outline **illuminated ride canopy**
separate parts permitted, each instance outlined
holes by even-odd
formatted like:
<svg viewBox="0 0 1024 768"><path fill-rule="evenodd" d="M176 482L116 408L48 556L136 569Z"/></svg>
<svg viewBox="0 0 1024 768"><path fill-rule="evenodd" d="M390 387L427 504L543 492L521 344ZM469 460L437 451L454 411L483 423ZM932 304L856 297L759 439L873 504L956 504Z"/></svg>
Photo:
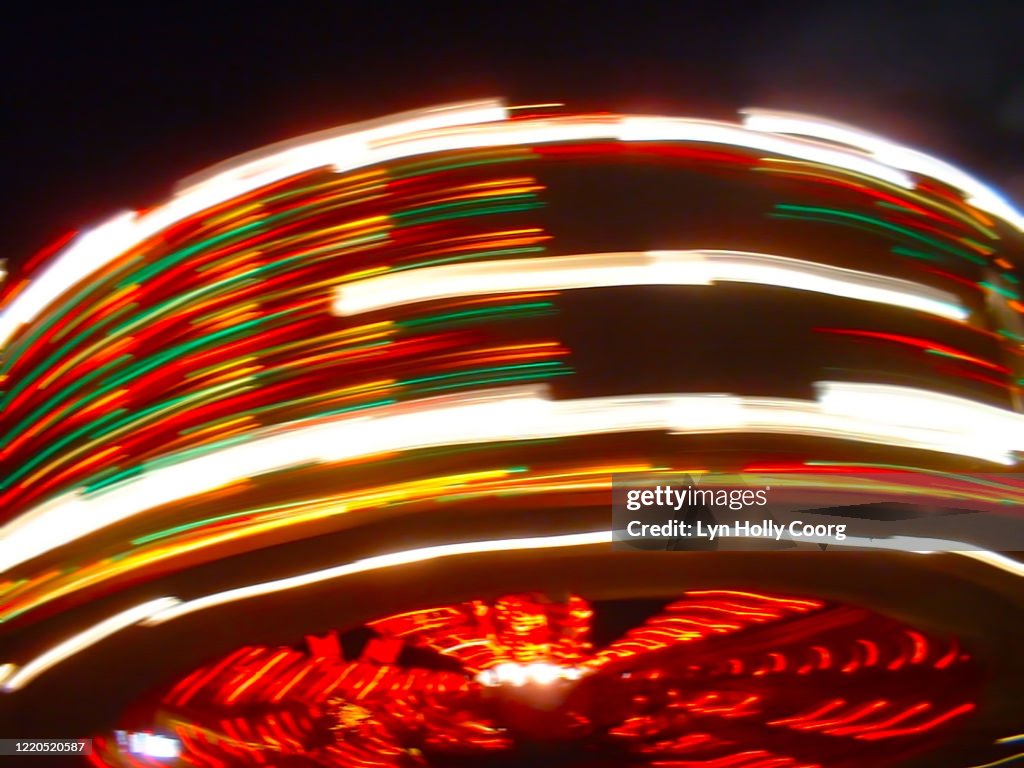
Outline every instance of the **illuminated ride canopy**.
<svg viewBox="0 0 1024 768"><path fill-rule="evenodd" d="M93 760L126 767L172 758L191 765L308 764L318 748L328 764L381 765L465 759L463 748L513 760L531 743L606 745L627 760L723 768L894 764L929 747L956 761L951 744L981 745L984 760L1003 759L1024 724L1004 703L1023 673L1006 653L1005 616L1024 615L1018 560L989 551L842 561L850 589L825 576L840 562L809 544L739 578L736 558L703 564L663 613L667 647L611 663L585 645L591 602L615 598L560 578L572 601L511 594L541 589L572 556L631 569L629 599L667 596L655 573L607 549L611 478L744 471L775 474L793 487L836 487L845 471L917 507L970 498L1018 515L1024 487L1018 478L1024 446L1021 257L1024 216L994 190L956 167L883 138L817 118L751 109L735 122L610 114L574 115L550 105L516 108L489 101L428 109L308 136L229 161L184 181L167 200L62 239L7 275L0 301L0 703L42 724L59 710L48 693L107 655L184 633L195 695L144 701ZM322 587L348 605L353 576L387 581L417 567L424 576L404 605L390 592L376 616L431 604L457 624L396 634L397 619L371 624L380 636L357 661L276 648L265 615ZM956 620L934 612L907 579L890 578L882 607L857 570L883 564L904 574L927 569L958 597ZM433 599L443 575L467 561L483 575L519 557L522 575L472 594ZM243 649L223 662L199 652L221 614ZM697 591L731 588L771 593L721 601L682 620ZM533 643L502 610L536 623L544 654L515 656ZM181 664L131 685L164 693ZM796 563L811 574L796 590L772 581ZM465 631L466 653L423 650ZM362 610L339 620L343 634L368 618ZM696 564L698 553L672 553L672 564ZM803 600L816 608L773 616Z"/></svg>
<svg viewBox="0 0 1024 768"><path fill-rule="evenodd" d="M577 595L556 601L533 593L408 612L374 621L357 660L345 660L337 634L307 638L307 649L245 646L192 672L169 687L156 704L133 714L147 729L157 724L174 737L191 765L389 766L480 765L552 757L562 765L640 765L769 768L892 764L942 742L975 707L976 671L956 639L934 638L862 608L731 590L690 591L607 645L595 648L591 642L593 607ZM137 731L123 730L98 741L101 757L115 761L147 752L133 747Z"/></svg>

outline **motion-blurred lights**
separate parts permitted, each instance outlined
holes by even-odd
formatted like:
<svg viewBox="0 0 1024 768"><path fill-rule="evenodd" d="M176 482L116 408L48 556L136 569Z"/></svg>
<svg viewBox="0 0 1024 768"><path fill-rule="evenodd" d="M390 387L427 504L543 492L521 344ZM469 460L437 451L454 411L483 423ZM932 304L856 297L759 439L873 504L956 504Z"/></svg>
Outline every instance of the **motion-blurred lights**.
<svg viewBox="0 0 1024 768"><path fill-rule="evenodd" d="M588 254L443 265L382 275L338 287L332 309L336 315L347 316L432 300L505 293L562 290L603 287L653 285L706 286L718 283L737 283L765 285L905 308L958 321L965 321L969 314L953 294L905 280L769 254L714 250L685 250Z"/></svg>
<svg viewBox="0 0 1024 768"><path fill-rule="evenodd" d="M180 604L180 600L172 597L163 597L143 603L132 608L114 615L70 637L44 652L8 676L1 689L7 692L14 692L24 687L37 677L59 663L125 628Z"/></svg>
<svg viewBox="0 0 1024 768"><path fill-rule="evenodd" d="M165 759L177 758L181 751L181 744L178 739L158 734L143 732L137 732L115 731L115 737L120 747L132 754L150 758Z"/></svg>
<svg viewBox="0 0 1024 768"><path fill-rule="evenodd" d="M771 154L783 155L847 170L891 183L906 189L913 189L916 183L901 169L890 167L863 154L823 142L753 131L746 127L722 122L664 117L637 117L627 116L622 119L619 136L622 141L672 141L729 145Z"/></svg>
<svg viewBox="0 0 1024 768"><path fill-rule="evenodd" d="M772 117L772 113L749 113L746 124L647 116L610 116L598 122L589 117L507 121L508 109L497 100L437 107L304 137L268 149L262 156L225 163L195 182L188 181L167 202L143 214L123 213L77 239L57 255L0 314L0 348L64 292L135 247L177 223L204 210L304 171L328 167L340 172L407 157L452 150L586 140L667 141L719 144L801 159L859 173L909 189L918 186L907 170L939 179L966 194L969 202L1024 231L1024 217L995 191L950 164L885 140L845 128L843 144L831 143L823 136L809 140L802 135L837 134L827 121ZM769 132L774 118L777 130L791 133ZM851 147L857 138L866 148Z"/></svg>
<svg viewBox="0 0 1024 768"><path fill-rule="evenodd" d="M744 109L744 127L769 134L788 134L806 136L847 145L867 153L875 160L888 166L935 179L961 191L965 196L968 203L981 210L1003 219L1019 230L1024 229L1024 215L994 189L952 164L871 133L837 122L804 114L758 109Z"/></svg>
<svg viewBox="0 0 1024 768"><path fill-rule="evenodd" d="M298 588L347 576L448 557L521 550L587 546L610 544L613 540L613 530L540 537L453 543L391 553L273 581L249 585L183 602L175 598L165 598L147 603L107 619L43 654L27 664L0 689L6 692L13 692L23 687L44 671L106 637L137 622L145 626L154 626L189 614L239 601ZM1024 563L997 552L943 549L943 553L973 559L1019 578L1024 578ZM900 550L919 555L938 554L934 551L912 548L913 540L886 541L877 539L867 540L850 538L844 546ZM502 685L493 669L476 679L482 685ZM564 679L575 680L583 674L578 668L563 668ZM2 664L0 669L15 668L14 664ZM513 679L519 679L520 673L516 671L510 673ZM807 538L807 542L814 543L815 539Z"/></svg>
<svg viewBox="0 0 1024 768"><path fill-rule="evenodd" d="M568 667L545 662L537 662L526 664L507 662L479 672L474 679L483 687L495 687L510 686L519 687L530 684L541 685L550 685L558 681L577 681L583 676L583 670L576 667Z"/></svg>
<svg viewBox="0 0 1024 768"><path fill-rule="evenodd" d="M376 556L269 582L258 583L209 595L171 606L142 620L143 624L149 626L157 625L197 611L205 610L238 601L303 587L352 575L451 557L502 552L580 547L610 544L613 539L612 531L593 531L580 533L493 540L462 542L418 548Z"/></svg>
<svg viewBox="0 0 1024 768"><path fill-rule="evenodd" d="M817 401L727 396L712 393L610 397L557 401L548 399L544 387L482 390L447 398L428 398L376 410L372 416L344 417L314 425L294 424L254 433L250 441L176 463L161 461L130 480L91 496L79 489L54 498L0 528L0 572L157 506L201 494L262 473L313 462L339 462L381 454L447 446L656 430L682 434L752 432L853 440L976 458L1013 466L1015 452L1024 451L1024 416L962 398L910 388L873 384L822 382Z"/></svg>
<svg viewBox="0 0 1024 768"><path fill-rule="evenodd" d="M935 439L948 443L948 451L992 460L1009 465L1014 463L1013 453L1024 450L1024 415L950 395L924 390L888 385L870 385L840 382L820 382L815 385L819 392L818 400L824 412L877 424L900 424L928 439Z"/></svg>
<svg viewBox="0 0 1024 768"><path fill-rule="evenodd" d="M496 99L435 107L308 136L270 147L264 154L246 155L243 162L229 162L217 167L217 172L195 181L187 180L167 202L142 214L123 212L77 238L58 254L0 314L0 349L25 325L38 317L48 305L73 286L128 251L168 228L202 211L295 174L321 167L357 168L376 162L371 144L392 137L433 130L450 125L484 123L502 120L508 115L505 107Z"/></svg>

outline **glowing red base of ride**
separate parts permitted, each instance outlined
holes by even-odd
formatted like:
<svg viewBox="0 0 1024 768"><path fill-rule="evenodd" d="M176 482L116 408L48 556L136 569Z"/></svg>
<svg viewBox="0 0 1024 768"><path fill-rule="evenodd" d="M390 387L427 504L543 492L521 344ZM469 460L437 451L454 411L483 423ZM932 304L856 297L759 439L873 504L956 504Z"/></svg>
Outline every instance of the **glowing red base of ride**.
<svg viewBox="0 0 1024 768"><path fill-rule="evenodd" d="M589 639L593 617L592 605L578 596L559 601L532 594L413 611L369 623L374 635L356 660L345 660L337 635L307 638L307 649L245 647L182 678L162 695L157 706L133 713L131 724L167 737L154 742L122 731L97 741L96 766L166 766L152 745L175 752L181 764L206 768L245 766L344 766L375 767L508 764L556 755L559 765L654 765L681 768L796 768L893 765L944 743L973 712L978 671L955 639L936 638L864 608L818 601L722 590L691 591L605 647L595 650Z"/></svg>

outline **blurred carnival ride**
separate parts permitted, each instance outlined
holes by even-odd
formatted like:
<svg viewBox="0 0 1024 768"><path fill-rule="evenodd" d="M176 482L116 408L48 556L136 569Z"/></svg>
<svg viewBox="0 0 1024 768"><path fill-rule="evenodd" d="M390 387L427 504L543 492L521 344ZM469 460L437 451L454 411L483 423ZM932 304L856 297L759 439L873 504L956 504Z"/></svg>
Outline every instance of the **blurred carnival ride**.
<svg viewBox="0 0 1024 768"><path fill-rule="evenodd" d="M24 724L82 722L100 732L95 765L451 765L557 756L557 760L735 768L909 764L967 766L1011 758L1024 724L1018 694L1024 673L1010 650L1024 614L1023 566L1013 555L976 548L950 553L609 553L608 502L612 476L768 472L793 485L827 486L853 470L915 505L935 505L935 477L945 498L975 498L1020 515L1024 445L1024 305L1020 287L1024 216L993 189L956 167L878 136L814 117L750 109L736 122L613 114L568 115L558 104L511 108L490 100L428 109L311 135L237 158L183 181L167 200L64 238L8 273L0 299L0 681L3 702ZM605 611L637 620L592 646L591 619ZM117 665L107 688L68 691ZM341 641L361 625L371 639L346 654Z"/></svg>

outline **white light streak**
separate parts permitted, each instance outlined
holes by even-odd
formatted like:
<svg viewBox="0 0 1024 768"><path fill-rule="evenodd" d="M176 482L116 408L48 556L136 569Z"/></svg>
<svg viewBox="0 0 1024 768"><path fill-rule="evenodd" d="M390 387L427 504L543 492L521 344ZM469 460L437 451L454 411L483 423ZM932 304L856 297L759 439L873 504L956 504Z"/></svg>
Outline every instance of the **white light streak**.
<svg viewBox="0 0 1024 768"><path fill-rule="evenodd" d="M177 758L181 751L181 743L177 738L145 732L135 732L115 731L115 737L119 745L130 753L152 758L165 759Z"/></svg>
<svg viewBox="0 0 1024 768"><path fill-rule="evenodd" d="M584 675L584 669L543 662L536 662L528 664L522 664L515 662L506 662L481 671L475 677L476 682L485 687L515 686L519 687L530 684L546 686L562 681L577 681Z"/></svg>
<svg viewBox="0 0 1024 768"><path fill-rule="evenodd" d="M588 546L611 543L612 531L596 531L543 537L532 537L456 543L419 548L372 557L325 569L274 581L256 584L210 595L169 607L148 617L143 623L149 626L160 624L187 614L237 601L297 588L346 576L456 556L500 552Z"/></svg>
<svg viewBox="0 0 1024 768"><path fill-rule="evenodd" d="M872 159L887 166L934 179L960 191L968 204L1004 220L1020 231L1024 231L1024 215L996 190L951 163L899 144L881 136L841 123L803 114L759 109L745 109L743 124L748 128L770 134L794 134L813 137L847 145L866 152Z"/></svg>
<svg viewBox="0 0 1024 768"><path fill-rule="evenodd" d="M17 666L11 663L0 665L0 674L7 670L6 683L0 689L10 693L21 689L45 671L122 629L139 623L145 626L156 626L195 612L344 577L450 557L502 552L594 546L613 542L613 530L547 536L455 543L413 549L369 558L273 581L260 583L212 594L185 602L171 597L160 598L115 615L72 637L27 663L12 675ZM973 559L1016 577L1024 577L1024 564L1004 555L983 551L951 551L943 553ZM522 679L524 683L532 677L542 681L551 677L549 670L529 672L518 664L519 669L499 673L493 668L477 677L483 685L497 685ZM848 539L842 543L810 537L801 541L827 543L837 547L897 548L892 542L881 539ZM560 676L571 681L582 674L572 668L561 668ZM903 538L898 546L904 546L915 540ZM927 555L932 551L915 551L906 554Z"/></svg>
<svg viewBox="0 0 1024 768"><path fill-rule="evenodd" d="M666 285L708 286L718 283L740 283L776 286L901 307L963 322L969 314L953 294L900 279L767 254L729 251L694 250L588 254L443 265L387 274L342 285L337 290L333 307L335 314L347 316L425 301L489 294L576 289L613 286Z"/></svg>
<svg viewBox="0 0 1024 768"><path fill-rule="evenodd" d="M501 120L508 114L500 102L493 100L425 109L364 125L348 126L312 136L275 146L270 155L245 156L242 163L233 165L178 191L165 203L143 214L125 212L81 235L60 251L0 315L0 348L4 347L20 327L34 319L62 294L118 257L169 227L214 206L301 172L342 163L355 167L373 163L369 143L384 138L454 125Z"/></svg>
<svg viewBox="0 0 1024 768"><path fill-rule="evenodd" d="M269 428L254 433L251 440L171 464L165 456L141 474L90 496L79 490L64 493L0 527L0 572L155 507L201 494L262 473L319 462L342 462L375 455L436 447L654 430L682 434L754 432L852 440L970 457L1012 466L1015 452L1024 450L1024 416L961 398L915 389L867 384L821 382L818 401L709 394L641 395L554 401L546 398L544 387L484 390L441 398L430 398L377 409L371 414Z"/></svg>
<svg viewBox="0 0 1024 768"><path fill-rule="evenodd" d="M671 141L718 144L748 149L775 155L783 155L860 173L908 189L914 189L914 181L900 169L887 166L858 152L824 142L754 131L735 124L702 120L661 117L627 117L623 118L620 138L625 141Z"/></svg>
<svg viewBox="0 0 1024 768"><path fill-rule="evenodd" d="M13 692L19 690L43 673L65 660L123 629L175 606L181 602L175 597L162 597L139 605L114 615L77 634L73 635L22 666L9 676L2 686L4 691Z"/></svg>

